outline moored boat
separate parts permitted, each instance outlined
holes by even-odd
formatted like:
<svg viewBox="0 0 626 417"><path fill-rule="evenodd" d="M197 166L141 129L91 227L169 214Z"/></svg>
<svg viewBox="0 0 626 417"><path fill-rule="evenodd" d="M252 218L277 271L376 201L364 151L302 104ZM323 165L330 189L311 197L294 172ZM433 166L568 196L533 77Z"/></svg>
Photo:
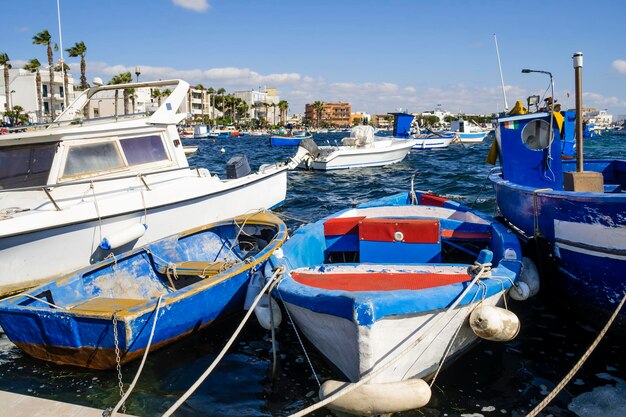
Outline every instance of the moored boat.
<svg viewBox="0 0 626 417"><path fill-rule="evenodd" d="M264 165L258 172L238 171L224 180L210 173L209 169L189 167L176 126L187 114L177 111L186 97L189 85L181 80L95 86L83 92L48 128L3 136L0 146L0 288L0 296L33 286L103 259L113 253L120 253L180 231L255 210L272 208L283 204L286 195L287 167L282 164ZM122 115L112 118L75 121L83 115L83 107L101 94L111 94L115 89L136 88L158 89L173 85L177 86L155 112L147 117L143 114Z"/></svg>
<svg viewBox="0 0 626 417"><path fill-rule="evenodd" d="M36 358L56 363L99 369L108 369L129 362L143 354L151 339L150 351L164 346L205 327L224 316L242 310L248 282L253 271L261 267L273 251L280 246L287 237L286 225L270 212L259 212L210 224L173 235L139 248L105 260L36 288L0 302L0 324L10 340L28 354Z"/></svg>
<svg viewBox="0 0 626 417"><path fill-rule="evenodd" d="M325 381L320 396L325 397L352 386L354 391L328 406L339 410L362 415L390 413L423 406L430 398L429 385L415 381L429 378L448 360L456 357L478 340L478 334L491 340L508 340L517 334L519 323L511 312L498 307L506 293L518 280L523 261L518 239L495 220L442 197L420 192L394 195L339 212L315 223L301 227L268 262L273 267L284 266L286 271L273 293L276 299L283 302L290 316L309 341L341 371L350 384ZM489 336L480 329L484 310L494 313L493 332Z"/></svg>
<svg viewBox="0 0 626 417"><path fill-rule="evenodd" d="M299 146L300 142L306 139L312 139L312 134L307 131L293 131L291 132L287 132L283 134L273 135L270 138L270 146Z"/></svg>
<svg viewBox="0 0 626 417"><path fill-rule="evenodd" d="M538 111L534 113L501 116L497 119L496 140L501 166L493 170L489 177L494 186L498 210L504 218L528 244L545 275L549 277L560 300L573 311L589 319L605 317L615 309L626 289L626 201L626 160L587 160L583 158L582 121L578 116L579 125L574 129L562 112ZM563 138L574 137L574 130L577 138L575 160L561 158L566 143ZM574 66L578 74L582 67L582 54L574 54ZM581 115L582 95L577 94L577 115ZM524 72L537 72L552 75L545 71L524 70ZM626 313L622 312L620 322L625 323Z"/></svg>
<svg viewBox="0 0 626 417"><path fill-rule="evenodd" d="M387 165L402 161L415 143L410 140L395 138L374 136L374 129L370 126L357 126L352 129L350 137L342 139L342 144L338 146L327 145L318 147L312 140L302 142L294 159L299 161L298 168L324 171L368 167L375 167Z"/></svg>

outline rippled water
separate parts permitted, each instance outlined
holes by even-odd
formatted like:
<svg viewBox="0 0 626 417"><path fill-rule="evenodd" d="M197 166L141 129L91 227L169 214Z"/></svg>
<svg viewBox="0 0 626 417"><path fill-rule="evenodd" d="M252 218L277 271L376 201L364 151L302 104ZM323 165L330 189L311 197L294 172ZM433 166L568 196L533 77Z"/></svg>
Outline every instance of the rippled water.
<svg viewBox="0 0 626 417"><path fill-rule="evenodd" d="M544 297L538 297L525 303L515 303L510 307L521 318L522 330L516 339L508 343L482 342L442 372L436 382L431 402L421 410L397 414L403 416L523 416L550 392L584 352L597 334L597 330L574 320ZM418 172L414 188L445 194L492 215L494 208L493 192L486 177L491 166L483 163L490 143L413 153L401 163L385 167L322 173L290 171L287 200L280 210L291 229L300 226L299 220L312 221L353 204L409 189L411 174ZM277 332L279 355L275 376L271 377L271 339L253 319L222 362L178 412L176 416L286 416L317 401L318 380L341 377L308 343L304 345L316 375L316 379L291 326L285 321ZM209 366L242 318L234 316L231 322L223 323L149 355L144 371L127 404L128 413L143 416L160 416ZM120 398L115 371L91 371L49 364L26 357L0 333L0 389L100 408L113 406ZM626 416L626 358L623 337L613 335L603 341L574 379L552 402L541 416ZM261 164L286 159L295 152L295 148L270 148L266 136L234 139L185 141L200 146L197 154L191 157L190 164L205 167L224 177L226 160L238 153L246 154L254 170ZM626 138L598 138L585 141L586 158L620 158L626 149ZM130 383L139 365L135 363L123 368L124 383ZM332 143L341 136L331 134L315 137L318 144ZM314 416L331 415L330 411L321 408Z"/></svg>

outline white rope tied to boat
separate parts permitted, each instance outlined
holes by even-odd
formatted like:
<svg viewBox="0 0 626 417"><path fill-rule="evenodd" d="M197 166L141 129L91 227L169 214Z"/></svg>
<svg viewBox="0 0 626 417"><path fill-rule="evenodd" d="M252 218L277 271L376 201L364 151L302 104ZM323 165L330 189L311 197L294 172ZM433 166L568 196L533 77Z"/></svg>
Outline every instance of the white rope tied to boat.
<svg viewBox="0 0 626 417"><path fill-rule="evenodd" d="M382 372L393 365L403 356L412 349L424 339L429 332L425 332L413 342L407 346L395 356L393 356L382 362L381 366L377 369L365 375L358 381L354 383L346 382L338 391L322 400L296 413L289 415L289 417L302 417L336 400L368 382ZM455 300L445 312L436 319L434 321L428 329L436 329L439 322L448 317L469 292L469 291L483 276L484 269L488 268L487 264L484 264L465 289Z"/></svg>
<svg viewBox="0 0 626 417"><path fill-rule="evenodd" d="M559 393L569 382L571 379L582 366L604 337L626 301L626 292L625 292L619 304L604 327L590 346L580 359L557 386L550 392L546 398L542 401L530 412L525 417L536 417Z"/></svg>
<svg viewBox="0 0 626 417"><path fill-rule="evenodd" d="M109 415L111 417L115 417L119 409L122 407L134 388L138 380L144 366L152 341L155 330L156 325L163 295L160 295L158 299L157 304L155 310L155 315L152 326L151 331L142 359L141 363L135 376L132 382L122 398L120 400L113 409Z"/></svg>
<svg viewBox="0 0 626 417"><path fill-rule="evenodd" d="M274 282L281 277L285 269L283 266L279 266L274 272L265 285L254 300L245 316L231 337L215 359L211 364L192 386L164 413L162 417L169 417L187 400L210 374L223 358L228 350L234 342L249 318L253 313L256 306L260 301L263 295Z"/></svg>

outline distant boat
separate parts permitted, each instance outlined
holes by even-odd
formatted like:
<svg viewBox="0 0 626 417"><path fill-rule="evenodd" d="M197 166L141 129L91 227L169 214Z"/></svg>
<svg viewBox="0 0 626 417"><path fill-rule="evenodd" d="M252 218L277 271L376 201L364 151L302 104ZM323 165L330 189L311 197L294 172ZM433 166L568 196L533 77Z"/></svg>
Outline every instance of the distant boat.
<svg viewBox="0 0 626 417"><path fill-rule="evenodd" d="M180 126L178 129L178 133L180 138L183 139L187 139L194 138L194 128L189 126Z"/></svg>
<svg viewBox="0 0 626 417"><path fill-rule="evenodd" d="M301 143L295 160L300 160L298 168L324 171L355 168L384 166L398 162L404 159L414 144L411 140L374 136L374 129L370 126L357 126L352 129L350 136L342 139L342 144L337 146L318 146L311 140Z"/></svg>
<svg viewBox="0 0 626 417"><path fill-rule="evenodd" d="M209 129L207 125L203 124L199 125L195 125L194 127L194 131L193 136L195 139L200 139L207 138L209 135Z"/></svg>
<svg viewBox="0 0 626 417"><path fill-rule="evenodd" d="M287 239L287 229L283 222L269 212L260 212L210 224L173 235L139 248L102 261L45 285L0 302L0 324L8 338L30 356L59 364L99 369L111 369L140 357L146 349L153 324L155 331L149 351L157 349L199 330L228 315L242 310L248 282L253 271L261 267L273 251Z"/></svg>
<svg viewBox="0 0 626 417"><path fill-rule="evenodd" d="M269 262L273 268L284 266L286 270L272 296L283 303L291 318L309 341L352 383L365 383L342 399L328 405L332 408L358 415L386 414L424 406L430 398L430 389L423 379L429 379L443 365L451 362L478 340L477 334L489 339L481 322L482 313L492 312L502 326L490 335L492 340L509 340L517 334L519 322L513 313L497 307L512 285L517 285L522 263L522 255L518 240L494 219L444 198L427 193L417 192L393 195L338 212L315 223L300 227ZM324 397L347 386L343 381L328 380L322 385L319 396Z"/></svg>
<svg viewBox="0 0 626 417"><path fill-rule="evenodd" d="M307 131L294 131L290 132L287 132L283 134L273 135L270 138L270 146L298 146L302 140L312 138L312 134Z"/></svg>
<svg viewBox="0 0 626 417"><path fill-rule="evenodd" d="M454 139L452 143L471 144L482 143L489 131L484 129L473 123L463 120L450 121L451 127L450 131L442 132L445 134L449 134L453 135Z"/></svg>
<svg viewBox="0 0 626 417"><path fill-rule="evenodd" d="M439 133L425 130L421 132L419 125L412 114L401 112L391 113L394 117L392 137L415 141L412 150L442 149L448 147L454 138L454 135L447 133ZM420 133L412 133L415 128Z"/></svg>
<svg viewBox="0 0 626 417"><path fill-rule="evenodd" d="M567 306L588 318L606 317L613 312L626 290L626 188L626 160L613 159L597 160L564 160L561 156L566 145L575 135L574 118L560 112L539 112L501 116L497 119L496 142L500 164L489 176L494 186L498 210L502 217L519 232L557 293L558 300L568 300ZM626 311L622 310L621 322L626 324Z"/></svg>

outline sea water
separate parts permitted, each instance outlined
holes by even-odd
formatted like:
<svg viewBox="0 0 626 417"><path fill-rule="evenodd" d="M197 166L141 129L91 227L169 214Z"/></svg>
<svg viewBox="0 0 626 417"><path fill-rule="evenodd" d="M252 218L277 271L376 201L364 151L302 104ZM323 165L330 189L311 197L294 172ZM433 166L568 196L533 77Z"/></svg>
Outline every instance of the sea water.
<svg viewBox="0 0 626 417"><path fill-rule="evenodd" d="M403 417L414 416L524 416L542 400L569 371L595 338L599 329L577 321L546 297L538 297L525 302L511 302L510 307L520 318L522 326L519 336L509 343L483 341L441 372L434 385L431 402L424 409L396 414ZM342 378L306 340L302 345L287 319L276 333L278 352L273 374L270 334L257 324L254 316L218 367L175 415L182 416L287 416L317 401L318 381ZM389 166L322 173L302 171L290 172L287 199L279 211L292 231L300 225L361 202L410 189L410 179L415 174L415 190L428 190L445 195L489 214L494 214L495 201L487 175L491 166L484 163L490 142L471 146L453 145L447 149L413 152L402 162ZM242 318L237 317L150 354L138 383L126 404L128 413L140 416L159 416L174 403L213 361ZM26 356L0 332L0 389L104 409L115 405L120 397L116 371L94 371L46 363ZM626 415L626 358L623 339L613 335L604 340L566 388L547 407L541 415L594 417L603 416L616 417ZM190 157L190 165L207 168L213 173L225 177L226 163L235 154L245 154L254 170L264 163L286 160L295 153L295 148L271 148L266 137L245 137L234 139L187 140L184 144L199 145L198 153ZM621 158L626 150L626 138L603 137L584 141L586 158ZM127 387L139 367L137 361L122 368L123 380ZM341 134L315 136L318 145L340 142ZM312 416L331 416L329 409L319 409Z"/></svg>

